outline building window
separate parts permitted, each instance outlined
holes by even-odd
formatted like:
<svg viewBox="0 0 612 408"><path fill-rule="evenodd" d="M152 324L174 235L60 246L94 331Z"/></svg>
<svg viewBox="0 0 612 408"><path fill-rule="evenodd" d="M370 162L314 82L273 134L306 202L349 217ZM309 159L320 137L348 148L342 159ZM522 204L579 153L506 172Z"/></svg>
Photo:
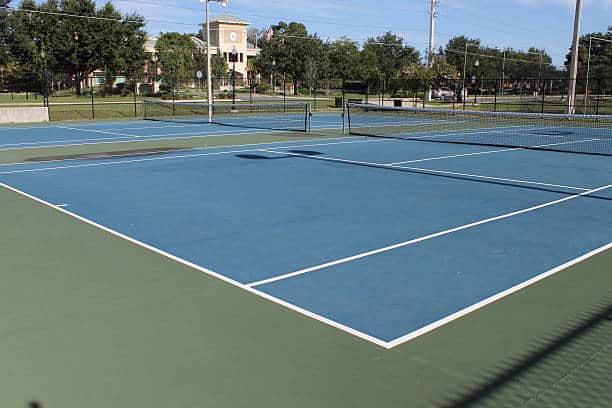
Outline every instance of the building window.
<svg viewBox="0 0 612 408"><path fill-rule="evenodd" d="M243 53L240 53L240 61L242 64L243 60Z"/></svg>

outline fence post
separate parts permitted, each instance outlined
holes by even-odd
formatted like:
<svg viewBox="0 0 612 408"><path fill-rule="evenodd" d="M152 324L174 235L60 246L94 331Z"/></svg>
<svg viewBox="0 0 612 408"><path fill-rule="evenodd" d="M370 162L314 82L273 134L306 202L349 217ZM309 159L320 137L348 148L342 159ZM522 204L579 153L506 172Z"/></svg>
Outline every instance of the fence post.
<svg viewBox="0 0 612 408"><path fill-rule="evenodd" d="M172 92L172 107L173 115L174 117L176 112L175 101L175 90L173 85Z"/></svg>
<svg viewBox="0 0 612 408"><path fill-rule="evenodd" d="M427 86L424 81L423 84L423 94L422 103L422 107L425 108L426 98L425 96L427 91Z"/></svg>
<svg viewBox="0 0 612 408"><path fill-rule="evenodd" d="M461 91L460 89L461 94L462 104L462 110L465 110L466 108L467 91L466 86L466 79L464 75Z"/></svg>
<svg viewBox="0 0 612 408"><path fill-rule="evenodd" d="M95 115L94 98L93 81L93 77L90 83L91 102L91 107L92 119L96 120L95 119Z"/></svg>
<svg viewBox="0 0 612 408"><path fill-rule="evenodd" d="M497 112L497 99L498 93L497 84L494 92L494 112Z"/></svg>
<svg viewBox="0 0 612 408"><path fill-rule="evenodd" d="M542 90L541 107L541 113L543 114L545 111L545 84L540 84L541 88L542 86L541 92Z"/></svg>
<svg viewBox="0 0 612 408"><path fill-rule="evenodd" d="M133 81L133 91L134 109L134 116L136 120L138 118L137 107L137 95L136 97L137 89L137 84L135 78Z"/></svg>

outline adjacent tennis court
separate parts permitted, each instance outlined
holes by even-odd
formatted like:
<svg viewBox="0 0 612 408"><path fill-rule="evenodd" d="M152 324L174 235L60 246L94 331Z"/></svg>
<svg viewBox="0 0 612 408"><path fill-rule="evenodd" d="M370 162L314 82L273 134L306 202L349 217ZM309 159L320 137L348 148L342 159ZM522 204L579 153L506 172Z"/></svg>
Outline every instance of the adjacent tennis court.
<svg viewBox="0 0 612 408"><path fill-rule="evenodd" d="M609 118L601 118L595 123L573 123L569 142L569 125L546 118L554 134L527 132L523 122L509 133L504 118L487 117L487 126L463 115L442 120L427 111L406 119L402 110L375 112L376 108L360 107L365 115L353 115L351 131L378 129L369 136L343 135L312 141L294 140L238 146L191 149L184 151L142 151L100 157L47 158L33 162L1 164L0 180L5 187L111 233L212 276L285 307L384 348L396 347L610 248L612 225L612 165L609 148L612 138ZM232 111L230 125L195 123L193 119L87 124L2 129L2 148L78 145L90 143L239 135L245 131ZM289 120L278 112L246 113L242 118L266 135L311 118L299 108ZM555 147L571 145L598 149L593 154L539 151L542 145L555 143ZM342 122L338 115L325 114L312 117L312 129L329 128ZM478 142L472 139L477 128Z"/></svg>

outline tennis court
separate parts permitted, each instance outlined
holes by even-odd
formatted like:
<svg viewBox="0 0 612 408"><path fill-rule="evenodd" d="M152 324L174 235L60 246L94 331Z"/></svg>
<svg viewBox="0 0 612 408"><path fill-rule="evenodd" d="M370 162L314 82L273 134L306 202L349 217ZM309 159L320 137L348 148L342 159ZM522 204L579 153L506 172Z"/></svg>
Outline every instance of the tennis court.
<svg viewBox="0 0 612 408"><path fill-rule="evenodd" d="M407 122L369 112L357 122L360 128L396 128L377 137L352 135L241 146L217 147L94 158L47 159L36 162L2 164L0 181L9 189L206 274L222 280L258 296L386 349L391 349L611 248L612 163L601 147L611 142L609 122L599 123L584 141L597 139L598 154L547 152L517 147L497 148L470 143L434 143L399 138L397 128L430 126L427 140L474 135L474 125L453 130L434 127L467 123L464 119L409 118ZM245 131L238 126L141 121L1 129L3 149L113 142L236 135ZM339 115L325 114L312 118L312 129L339 126ZM497 136L499 128L480 127L480 134ZM538 147L546 137L542 131L535 142ZM568 134L567 130L549 137L555 140ZM268 115L266 125L282 121Z"/></svg>

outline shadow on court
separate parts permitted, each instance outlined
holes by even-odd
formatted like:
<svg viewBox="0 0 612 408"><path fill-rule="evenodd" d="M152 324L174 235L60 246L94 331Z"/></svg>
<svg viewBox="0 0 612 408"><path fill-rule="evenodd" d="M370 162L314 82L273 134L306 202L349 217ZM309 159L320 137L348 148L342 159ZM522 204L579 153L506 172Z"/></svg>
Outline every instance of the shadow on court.
<svg viewBox="0 0 612 408"><path fill-rule="evenodd" d="M515 359L501 363L497 368L488 373L483 373L480 384L466 391L459 392L459 396L440 401L438 405L445 408L474 407L612 407L612 393L609 388L612 383L612 297L592 306L589 310L568 321L565 325L533 345L532 350Z"/></svg>

